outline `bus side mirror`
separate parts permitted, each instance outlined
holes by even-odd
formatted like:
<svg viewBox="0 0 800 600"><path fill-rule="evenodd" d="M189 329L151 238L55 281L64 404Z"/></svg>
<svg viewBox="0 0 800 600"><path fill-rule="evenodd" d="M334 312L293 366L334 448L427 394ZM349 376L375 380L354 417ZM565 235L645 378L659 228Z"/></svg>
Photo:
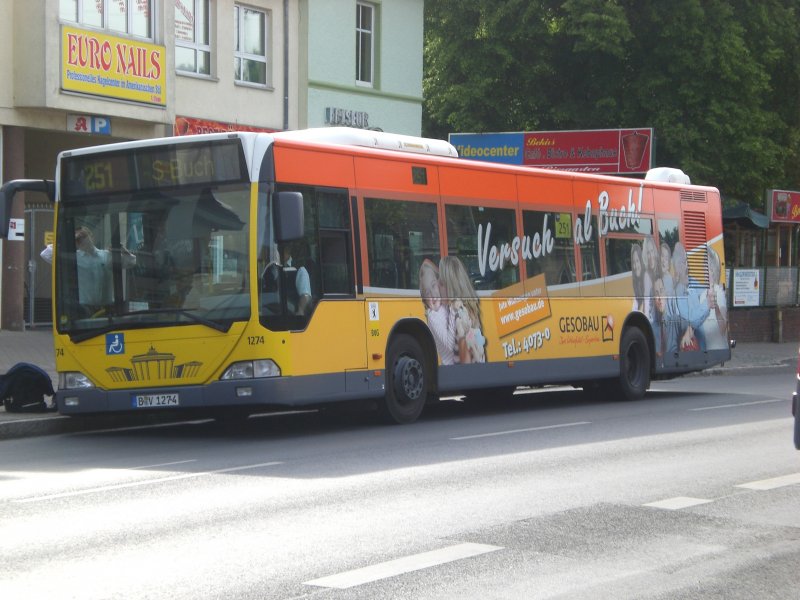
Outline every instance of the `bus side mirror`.
<svg viewBox="0 0 800 600"><path fill-rule="evenodd" d="M299 192L290 192L284 191L275 194L273 200L274 221L275 229L275 236L278 243L291 241L299 239L304 236L304 222L303 195Z"/></svg>

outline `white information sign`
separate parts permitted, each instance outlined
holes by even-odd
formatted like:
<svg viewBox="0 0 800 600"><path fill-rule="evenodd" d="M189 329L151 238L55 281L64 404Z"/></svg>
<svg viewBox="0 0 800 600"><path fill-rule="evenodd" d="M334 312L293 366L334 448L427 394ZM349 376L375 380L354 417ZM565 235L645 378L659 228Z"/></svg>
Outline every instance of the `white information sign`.
<svg viewBox="0 0 800 600"><path fill-rule="evenodd" d="M25 219L13 218L9 220L8 240L25 240Z"/></svg>
<svg viewBox="0 0 800 600"><path fill-rule="evenodd" d="M759 306L760 277L760 273L758 269L735 269L733 280L733 306Z"/></svg>

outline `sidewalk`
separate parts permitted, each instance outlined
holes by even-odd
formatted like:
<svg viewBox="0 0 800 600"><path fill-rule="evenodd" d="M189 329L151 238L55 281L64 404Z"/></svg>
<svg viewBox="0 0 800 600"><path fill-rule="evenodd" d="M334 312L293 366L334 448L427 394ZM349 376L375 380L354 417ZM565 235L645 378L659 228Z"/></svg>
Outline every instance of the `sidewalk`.
<svg viewBox="0 0 800 600"><path fill-rule="evenodd" d="M133 425L153 422L153 415L143 415L138 417L134 415L99 417L66 417L53 413L8 413L0 406L0 440L7 438L70 432L124 425ZM52 333L50 329L36 329L22 332L0 330L0 374L5 373L15 364L21 362L30 362L42 368L50 375L54 389L57 385ZM798 342L779 343L757 343L739 344L733 349L731 361L703 372L716 374L726 372L734 373L756 368L788 368L797 365ZM791 397L793 386L787 387L787 398Z"/></svg>

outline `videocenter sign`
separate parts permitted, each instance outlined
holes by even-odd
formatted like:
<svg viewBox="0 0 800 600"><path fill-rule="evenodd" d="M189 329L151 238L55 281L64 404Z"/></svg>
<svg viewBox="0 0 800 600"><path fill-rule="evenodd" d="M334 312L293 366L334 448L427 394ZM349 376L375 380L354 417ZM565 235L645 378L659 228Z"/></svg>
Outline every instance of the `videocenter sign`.
<svg viewBox="0 0 800 600"><path fill-rule="evenodd" d="M649 128L635 129L590 130L574 131L553 131L479 134L469 133L450 134L449 140L456 148L461 158L545 168L593 173L616 174L634 174L645 173L651 168L653 155L652 150L653 130Z"/></svg>

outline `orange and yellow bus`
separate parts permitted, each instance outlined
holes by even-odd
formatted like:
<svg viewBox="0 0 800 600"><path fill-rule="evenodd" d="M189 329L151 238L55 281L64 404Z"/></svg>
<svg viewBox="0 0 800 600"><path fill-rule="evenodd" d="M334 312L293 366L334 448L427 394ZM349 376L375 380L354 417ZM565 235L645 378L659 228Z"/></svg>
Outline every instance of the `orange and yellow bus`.
<svg viewBox="0 0 800 600"><path fill-rule="evenodd" d="M343 127L280 133L231 133L127 142L60 153L55 182L15 181L4 186L0 208L7 216L15 190L43 190L54 196L56 211L53 314L59 410L63 415L200 409L241 414L279 407L308 407L344 401L377 399L382 413L393 423L416 421L427 402L445 395L491 396L520 386L571 384L608 397L641 399L652 381L699 370L730 359L720 198L717 189L690 185L687 178L670 170L643 180L541 170L459 159L450 143Z"/></svg>

